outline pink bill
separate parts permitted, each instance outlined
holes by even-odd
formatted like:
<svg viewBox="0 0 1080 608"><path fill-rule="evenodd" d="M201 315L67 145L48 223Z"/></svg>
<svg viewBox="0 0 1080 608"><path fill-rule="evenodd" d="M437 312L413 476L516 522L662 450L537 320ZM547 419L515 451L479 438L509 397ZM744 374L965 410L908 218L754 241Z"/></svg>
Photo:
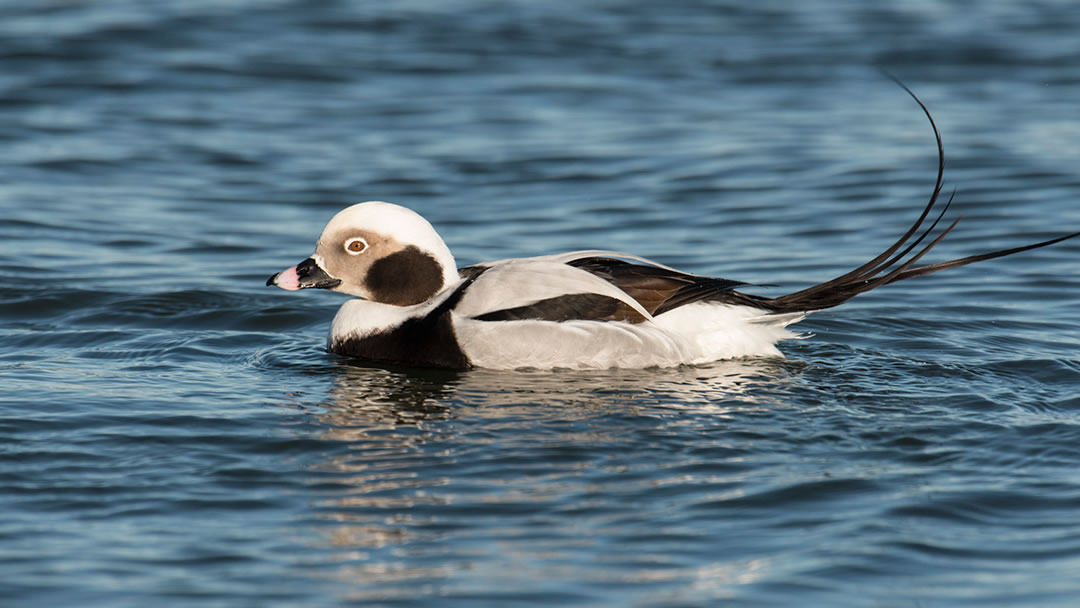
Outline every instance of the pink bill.
<svg viewBox="0 0 1080 608"><path fill-rule="evenodd" d="M288 269L281 272L276 276L274 283L277 286L285 290L294 291L300 289L300 281L297 272L296 265Z"/></svg>

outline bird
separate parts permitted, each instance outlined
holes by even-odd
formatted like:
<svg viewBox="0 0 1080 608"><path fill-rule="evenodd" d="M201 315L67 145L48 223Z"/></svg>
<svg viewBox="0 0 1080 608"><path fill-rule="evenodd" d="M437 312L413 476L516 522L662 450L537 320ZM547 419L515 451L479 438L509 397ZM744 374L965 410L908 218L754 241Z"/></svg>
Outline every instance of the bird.
<svg viewBox="0 0 1080 608"><path fill-rule="evenodd" d="M926 226L941 197L945 160L940 133L928 109L909 88L900 83L928 117L938 146L938 172L934 190L916 221L900 238L873 259L838 277L786 295L765 297L744 292L749 283L682 272L658 262L624 252L589 250L500 260L458 267L448 246L427 219L407 207L377 200L348 206L330 219L318 240L314 253L298 264L269 277L265 284L290 291L312 288L325 289L349 295L332 320L326 347L336 355L382 364L451 369L592 369L669 367L703 364L740 357L783 357L776 343L804 336L787 328L812 312L837 306L856 296L885 285L960 266L1043 247L1079 236L1079 232L1032 244L931 264L916 263L956 227L959 217L930 238L952 202L953 196Z"/></svg>

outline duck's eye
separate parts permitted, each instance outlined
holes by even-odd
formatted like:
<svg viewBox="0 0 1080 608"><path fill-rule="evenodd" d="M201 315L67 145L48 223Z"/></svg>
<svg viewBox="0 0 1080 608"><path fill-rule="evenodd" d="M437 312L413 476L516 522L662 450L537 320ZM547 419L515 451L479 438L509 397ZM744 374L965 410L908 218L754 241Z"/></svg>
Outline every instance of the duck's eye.
<svg viewBox="0 0 1080 608"><path fill-rule="evenodd" d="M351 255L357 255L364 252L368 247L367 241L361 237L349 238L345 243L345 251Z"/></svg>

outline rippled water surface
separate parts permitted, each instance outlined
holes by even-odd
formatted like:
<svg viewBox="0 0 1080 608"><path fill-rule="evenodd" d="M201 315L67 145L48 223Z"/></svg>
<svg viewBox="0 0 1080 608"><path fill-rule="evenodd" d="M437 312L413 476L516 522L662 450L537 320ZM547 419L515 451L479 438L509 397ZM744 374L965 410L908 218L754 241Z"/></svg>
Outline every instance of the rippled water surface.
<svg viewBox="0 0 1080 608"><path fill-rule="evenodd" d="M379 198L411 206L435 223L462 263L583 248L626 249L690 271L767 284L756 292L773 296L833 277L872 257L908 226L931 191L936 163L931 130L916 105L877 68L897 74L925 100L941 128L961 223L929 261L1010 247L1080 229L1080 15L1071 2L996 3L914 2L889 10L864 3L374 2L44 0L0 3L0 540L0 596L11 606L584 605L1074 606L1080 591L1080 245L1074 242L890 286L799 324L814 338L785 344L786 359L722 362L700 369L591 372L440 372L368 366L328 355L322 342L339 295L266 289L265 277L308 256L325 220L348 203Z"/></svg>

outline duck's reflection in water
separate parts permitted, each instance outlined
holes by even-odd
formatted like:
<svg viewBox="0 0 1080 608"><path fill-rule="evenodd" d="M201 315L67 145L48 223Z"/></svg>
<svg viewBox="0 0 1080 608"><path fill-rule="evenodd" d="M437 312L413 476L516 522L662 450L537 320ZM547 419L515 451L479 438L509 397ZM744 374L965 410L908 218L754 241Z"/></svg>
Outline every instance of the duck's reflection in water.
<svg viewBox="0 0 1080 608"><path fill-rule="evenodd" d="M368 597L382 596L397 584L437 579L488 550L480 548L498 537L507 541L506 551L525 551L515 539L534 532L549 537L535 546L571 545L581 540L571 518L561 523L557 514L587 501L593 509L616 509L618 502L600 498L626 484L653 483L616 469L652 466L645 453L659 442L671 444L709 432L702 425L720 428L740 412L765 410L773 404L778 386L793 381L802 365L779 360L725 361L705 367L656 370L452 372L340 364L334 371L334 383L318 414L319 438L335 444L327 460L310 471L316 497L317 539L334 554L331 567L321 572L383 590ZM541 530L524 531L533 516L547 519ZM648 475L663 475L662 471L649 469Z"/></svg>
<svg viewBox="0 0 1080 608"><path fill-rule="evenodd" d="M351 439L363 440L366 436L361 432L368 428L386 429L401 426L413 427L428 421L444 420L452 416L452 400L455 388L466 373L449 371L402 368L361 366L342 362L335 371L332 385L323 405L320 421L325 424L328 439Z"/></svg>
<svg viewBox="0 0 1080 608"><path fill-rule="evenodd" d="M628 407L638 410L658 405L675 409L694 409L711 405L721 409L734 406L752 407L761 401L759 389L768 388L773 394L778 385L789 381L800 372L805 364L779 359L741 359L716 362L707 366L687 366L669 369L573 371L561 370L527 370L513 371L473 370L464 372L360 365L341 362L334 371L334 382L324 403L325 413L320 419L331 429L354 427L358 424L407 425L462 416L499 415L491 408L548 406L565 415L567 406L585 408L586 413Z"/></svg>

